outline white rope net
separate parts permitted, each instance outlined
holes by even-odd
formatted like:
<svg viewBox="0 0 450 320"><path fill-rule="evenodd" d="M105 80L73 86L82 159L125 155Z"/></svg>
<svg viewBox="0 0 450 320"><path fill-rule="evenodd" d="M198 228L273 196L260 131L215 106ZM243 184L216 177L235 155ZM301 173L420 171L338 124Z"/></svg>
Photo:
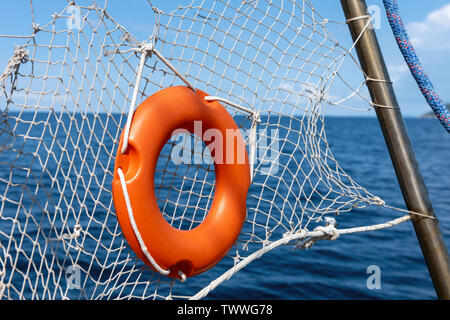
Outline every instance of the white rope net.
<svg viewBox="0 0 450 320"><path fill-rule="evenodd" d="M317 12L310 1L229 1L193 1L168 13L152 6L155 17L147 39L139 40L109 15L107 6L82 2L70 3L45 24L35 24L32 35L21 38L1 77L0 134L0 299L153 299L200 298L256 258L280 245L310 239L309 245L319 238L336 239L334 222L327 219L327 226L313 230L324 223L323 218L370 205L383 205L382 201L357 184L339 165L333 156L325 134L324 107L342 107L372 109L369 100L365 98L364 75L351 54L352 44L345 48L328 31L343 24L326 20ZM126 123L135 85L139 83L136 99L137 104L160 89L184 83L152 50L148 51L139 81L137 77L142 48L152 46L194 87L238 105L242 109L223 103L241 129L247 142L253 125L256 130L256 144L249 144L255 155L253 179L247 198L247 218L236 244L219 264L207 272L182 282L160 275L147 267L132 252L122 234L115 215L111 187L119 137ZM214 166L204 154L205 144L196 136L181 135L167 143L159 158L155 177L156 193L161 212L173 227L188 230L200 224L207 213L214 194ZM361 74L357 84L350 84L342 73L343 66ZM174 152L194 161L172 161ZM336 98L333 88L341 93Z"/></svg>

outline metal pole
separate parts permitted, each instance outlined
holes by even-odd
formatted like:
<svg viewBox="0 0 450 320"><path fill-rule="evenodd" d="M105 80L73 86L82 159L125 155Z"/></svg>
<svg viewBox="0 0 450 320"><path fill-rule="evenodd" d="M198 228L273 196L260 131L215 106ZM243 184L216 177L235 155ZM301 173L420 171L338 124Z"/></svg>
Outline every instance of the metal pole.
<svg viewBox="0 0 450 320"><path fill-rule="evenodd" d="M341 0L342 5L353 40L357 41L356 48L361 66L368 78L367 85L376 110L376 114L384 136L403 196L406 205L408 210L435 217L431 202L414 154L390 79L375 32L372 28L366 28L367 22L367 8L365 0ZM439 228L438 220L411 214L411 216L415 231L434 286L439 299L450 299L450 267L447 249Z"/></svg>

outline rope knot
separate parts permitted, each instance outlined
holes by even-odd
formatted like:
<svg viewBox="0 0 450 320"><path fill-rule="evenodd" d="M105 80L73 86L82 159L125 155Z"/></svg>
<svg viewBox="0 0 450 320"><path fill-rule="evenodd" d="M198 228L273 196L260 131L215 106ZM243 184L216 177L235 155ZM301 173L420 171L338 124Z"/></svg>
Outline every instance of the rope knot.
<svg viewBox="0 0 450 320"><path fill-rule="evenodd" d="M73 227L73 231L70 235L70 233L66 233L62 235L62 239L76 239L81 236L82 229L81 225L77 224Z"/></svg>
<svg viewBox="0 0 450 320"><path fill-rule="evenodd" d="M24 63L28 61L28 57L29 53L25 48L21 46L17 46L14 51L14 52L13 56L9 59L8 64L3 72L0 77L0 82L4 81L4 80L12 74L17 71L21 63Z"/></svg>
<svg viewBox="0 0 450 320"><path fill-rule="evenodd" d="M145 42L141 43L140 47L141 53L147 53L147 54L152 52L153 50L153 43L149 42Z"/></svg>
<svg viewBox="0 0 450 320"><path fill-rule="evenodd" d="M334 218L329 218L334 220L334 224L328 224L325 226L320 226L315 228L314 231L318 231L323 232L324 236L321 238L326 239L333 241L334 241L339 238L339 232L336 228L336 223Z"/></svg>
<svg viewBox="0 0 450 320"><path fill-rule="evenodd" d="M260 118L261 112L259 111L254 111L249 117L252 122L255 123L260 123L262 122L261 117Z"/></svg>
<svg viewBox="0 0 450 320"><path fill-rule="evenodd" d="M385 201L380 198L381 197L375 196L373 199L373 204L377 205L378 206L385 206Z"/></svg>
<svg viewBox="0 0 450 320"><path fill-rule="evenodd" d="M33 23L32 26L33 32L34 34L40 31L41 29L40 30L40 25L37 23Z"/></svg>
<svg viewBox="0 0 450 320"><path fill-rule="evenodd" d="M325 239L333 241L339 238L340 233L337 229L337 223L335 219L331 217L325 217L325 226L319 226L314 229L312 233L318 233L320 234L311 236L302 242L297 245L296 248L304 249L308 249L312 247L318 240Z"/></svg>

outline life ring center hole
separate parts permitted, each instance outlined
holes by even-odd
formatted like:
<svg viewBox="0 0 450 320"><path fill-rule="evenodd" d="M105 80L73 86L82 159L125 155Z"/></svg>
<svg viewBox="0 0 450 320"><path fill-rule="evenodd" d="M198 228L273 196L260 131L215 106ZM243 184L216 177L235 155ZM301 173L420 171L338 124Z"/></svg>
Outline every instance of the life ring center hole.
<svg viewBox="0 0 450 320"><path fill-rule="evenodd" d="M178 133L172 136L166 143L162 149L157 162L154 181L155 187L155 193L159 208L166 221L175 228L181 230L190 230L201 224L208 213L214 197L215 177L214 163L210 151L204 142L196 134Z"/></svg>

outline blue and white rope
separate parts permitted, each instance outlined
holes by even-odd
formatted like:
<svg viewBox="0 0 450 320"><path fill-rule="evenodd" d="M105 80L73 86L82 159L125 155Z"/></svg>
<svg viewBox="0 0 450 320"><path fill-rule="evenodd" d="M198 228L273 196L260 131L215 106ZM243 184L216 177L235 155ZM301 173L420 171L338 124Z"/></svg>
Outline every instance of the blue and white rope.
<svg viewBox="0 0 450 320"><path fill-rule="evenodd" d="M397 0L383 0L387 16L394 35L401 52L413 76L426 100L446 130L450 133L450 113L442 100L436 92L427 74L422 66L416 53L410 41L399 11Z"/></svg>

